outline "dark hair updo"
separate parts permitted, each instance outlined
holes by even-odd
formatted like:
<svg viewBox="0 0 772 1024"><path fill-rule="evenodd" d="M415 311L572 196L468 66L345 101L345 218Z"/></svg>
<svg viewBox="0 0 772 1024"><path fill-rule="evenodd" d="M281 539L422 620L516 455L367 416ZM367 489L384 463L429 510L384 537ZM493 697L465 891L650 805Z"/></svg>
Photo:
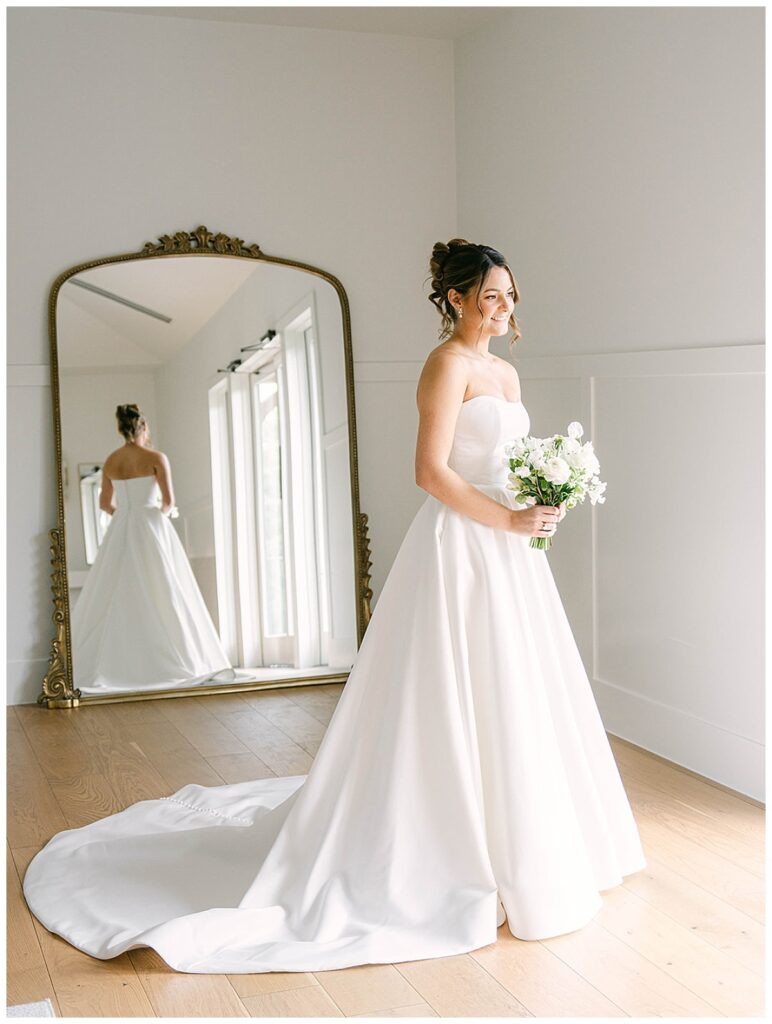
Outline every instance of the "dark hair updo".
<svg viewBox="0 0 772 1024"><path fill-rule="evenodd" d="M439 311L442 317L442 325L438 336L442 342L452 334L459 315L448 298L448 291L453 288L465 297L475 288L478 308L482 314L479 303L479 297L489 272L494 267L504 267L509 273L514 291L514 302L518 303L520 296L516 281L504 256L494 248L470 242L460 238L453 238L448 243L436 242L433 248L430 263L432 291L428 299ZM513 311L507 324L515 331L509 343L510 349L522 335Z"/></svg>
<svg viewBox="0 0 772 1024"><path fill-rule="evenodd" d="M143 429L147 427L147 420L139 408L136 404L125 404L123 405L118 405L116 411L116 417L119 431L124 438L128 441L135 441Z"/></svg>

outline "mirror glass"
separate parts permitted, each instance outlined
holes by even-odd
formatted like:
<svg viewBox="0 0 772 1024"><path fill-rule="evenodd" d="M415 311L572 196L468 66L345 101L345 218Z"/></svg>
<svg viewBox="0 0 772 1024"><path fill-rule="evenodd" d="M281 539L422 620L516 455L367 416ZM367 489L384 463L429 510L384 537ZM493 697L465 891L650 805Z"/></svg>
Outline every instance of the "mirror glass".
<svg viewBox="0 0 772 1024"><path fill-rule="evenodd" d="M68 279L59 290L56 315L73 684L84 697L282 679L345 677L357 652L355 545L343 321L340 300L330 282L297 268L242 258L207 254L131 260L90 268Z"/></svg>

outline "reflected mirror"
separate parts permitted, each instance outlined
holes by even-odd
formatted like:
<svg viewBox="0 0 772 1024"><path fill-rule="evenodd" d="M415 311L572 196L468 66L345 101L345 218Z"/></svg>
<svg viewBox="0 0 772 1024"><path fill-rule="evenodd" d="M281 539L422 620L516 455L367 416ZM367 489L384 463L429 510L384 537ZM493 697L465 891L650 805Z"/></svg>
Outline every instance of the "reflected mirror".
<svg viewBox="0 0 772 1024"><path fill-rule="evenodd" d="M87 565L92 565L110 519L109 514L100 507L102 484L102 463L78 464L79 499L83 528L84 557ZM74 574L72 574L70 586L72 587Z"/></svg>
<svg viewBox="0 0 772 1024"><path fill-rule="evenodd" d="M203 229L190 235L166 236L155 250L84 266L62 275L52 293L52 341L56 362L54 403L60 444L61 539L52 530L55 598L57 569L66 588L59 641L67 656L54 656L41 700L53 705L154 694L346 679L370 613L364 519L358 509L348 307L340 283L321 271L262 254L254 245L245 257L212 251L212 234Z"/></svg>

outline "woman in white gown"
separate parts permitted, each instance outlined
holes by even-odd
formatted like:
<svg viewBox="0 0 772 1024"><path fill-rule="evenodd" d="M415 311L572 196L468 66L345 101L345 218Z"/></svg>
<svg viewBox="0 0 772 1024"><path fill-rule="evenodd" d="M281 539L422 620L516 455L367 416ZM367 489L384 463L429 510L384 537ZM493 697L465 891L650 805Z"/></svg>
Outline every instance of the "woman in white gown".
<svg viewBox="0 0 772 1024"><path fill-rule="evenodd" d="M46 927L95 957L108 958L135 947L150 946L175 970L196 973L315 971L453 955L493 943L505 919L513 936L532 941L572 931L588 923L602 906L600 893L646 865L638 831L545 552L528 546L530 536L552 536L564 509L517 506L507 486L502 444L530 429L514 367L488 353L489 340L517 327L512 311L518 296L511 272L497 250L454 239L433 249L433 301L450 336L430 354L418 385L420 422L416 459L417 481L429 492L405 535L309 774L212 787L190 784L168 797L140 802L106 819L56 835L31 862L23 883L28 905Z"/></svg>
<svg viewBox="0 0 772 1024"><path fill-rule="evenodd" d="M151 447L147 420L135 404L117 406L117 426L126 443L107 457L102 470L100 507L112 517L73 610L71 625L74 685L87 695L185 687L216 678L220 682L235 676L202 596L182 544L168 516L175 504L169 461L165 455Z"/></svg>

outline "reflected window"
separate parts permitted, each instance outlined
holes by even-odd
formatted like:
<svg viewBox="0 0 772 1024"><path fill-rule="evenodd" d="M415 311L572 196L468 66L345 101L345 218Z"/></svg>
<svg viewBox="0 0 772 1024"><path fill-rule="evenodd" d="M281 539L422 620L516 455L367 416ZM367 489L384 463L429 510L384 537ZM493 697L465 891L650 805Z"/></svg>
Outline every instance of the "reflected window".
<svg viewBox="0 0 772 1024"><path fill-rule="evenodd" d="M289 511L288 507L285 382L280 342L276 342L218 383L210 392L210 409L218 411L211 421L212 476L228 496L219 499L220 513L215 519L218 583L232 618L230 630L237 644L239 664L257 666L298 666L292 609L294 579L289 569Z"/></svg>
<svg viewBox="0 0 772 1024"><path fill-rule="evenodd" d="M266 636L286 635L288 631L287 604L287 586L285 556L285 511L283 499L282 462L282 445L279 398L278 366L257 376L252 389L253 403L253 420L256 432L258 494L260 499L260 560L263 595L263 629Z"/></svg>
<svg viewBox="0 0 772 1024"><path fill-rule="evenodd" d="M213 484L228 493L217 501L221 512L215 516L218 585L230 593L221 603L233 612L231 634L237 638L240 665L285 665L296 667L329 664L331 627L330 521L325 473L330 469L330 440L323 437L322 384L312 307L306 304L294 311L277 334L248 357L231 366L210 393ZM234 558L233 538L238 538Z"/></svg>

